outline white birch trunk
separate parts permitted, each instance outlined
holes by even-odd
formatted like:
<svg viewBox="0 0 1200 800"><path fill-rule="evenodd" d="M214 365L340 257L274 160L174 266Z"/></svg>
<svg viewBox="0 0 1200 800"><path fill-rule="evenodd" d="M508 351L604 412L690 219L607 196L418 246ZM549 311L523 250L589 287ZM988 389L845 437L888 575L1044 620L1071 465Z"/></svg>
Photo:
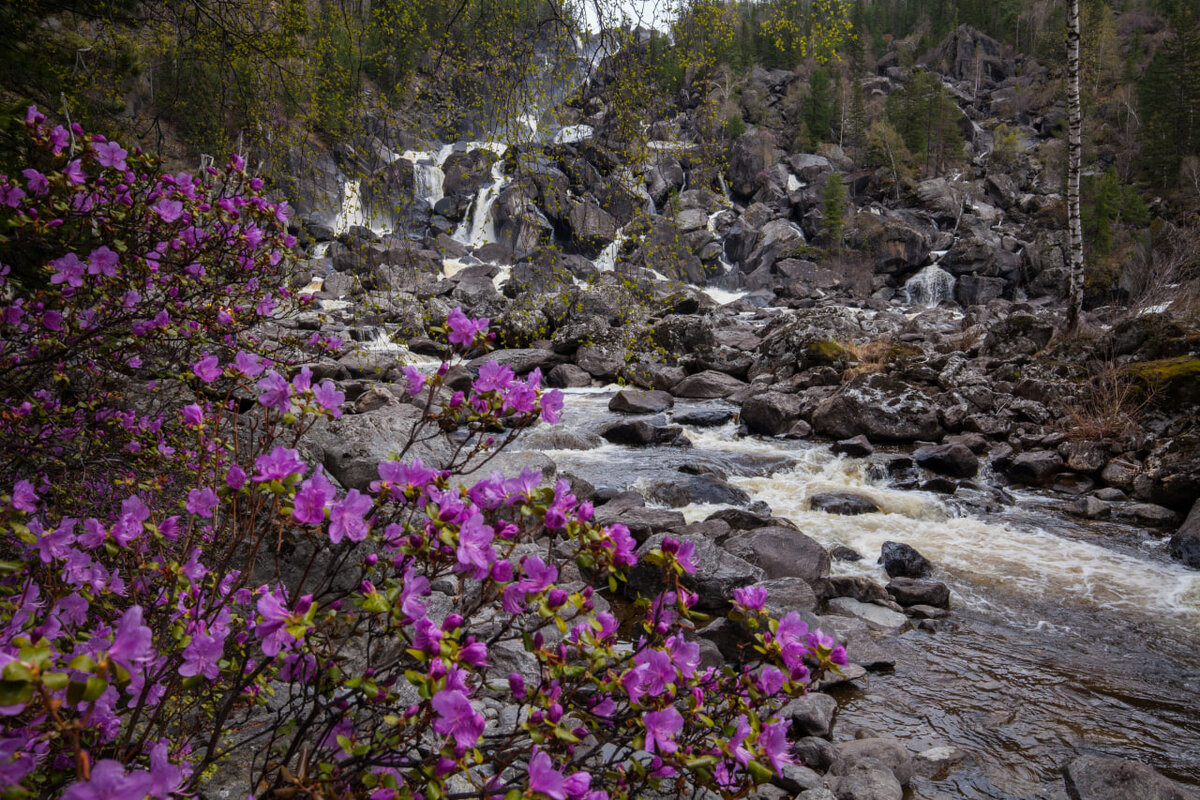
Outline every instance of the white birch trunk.
<svg viewBox="0 0 1200 800"><path fill-rule="evenodd" d="M1067 99L1068 121L1068 158L1067 199L1069 246L1069 269L1070 277L1066 327L1068 332L1077 331L1081 319L1084 276L1084 262L1080 199L1081 143L1082 123L1080 93L1080 37L1079 0L1070 0L1068 14Z"/></svg>

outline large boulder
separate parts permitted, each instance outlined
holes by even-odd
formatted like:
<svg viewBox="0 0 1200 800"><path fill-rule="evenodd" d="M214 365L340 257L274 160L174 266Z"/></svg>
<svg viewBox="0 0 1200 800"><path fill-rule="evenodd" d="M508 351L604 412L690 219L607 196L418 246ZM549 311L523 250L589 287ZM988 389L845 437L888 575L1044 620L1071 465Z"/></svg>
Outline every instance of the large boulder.
<svg viewBox="0 0 1200 800"><path fill-rule="evenodd" d="M680 475L667 480L656 481L648 485L645 491L647 499L675 508L682 507L697 503L727 505L744 505L750 502L749 496L742 490L729 484L715 475L704 474L702 475Z"/></svg>
<svg viewBox="0 0 1200 800"><path fill-rule="evenodd" d="M815 588L823 585L823 581L829 574L831 563L829 555L819 543L799 531L779 526L768 526L732 537L724 545L728 551L763 569L766 578L799 577Z"/></svg>
<svg viewBox="0 0 1200 800"><path fill-rule="evenodd" d="M1188 566L1200 570L1200 500L1197 499L1185 521L1176 534L1171 538L1169 546L1171 555Z"/></svg>
<svg viewBox="0 0 1200 800"><path fill-rule="evenodd" d="M747 196L753 195L759 187L762 180L760 175L777 162L782 155L782 151L778 149L775 137L769 130L752 130L738 137L731 146L727 175L730 190L738 195Z"/></svg>
<svg viewBox="0 0 1200 800"><path fill-rule="evenodd" d="M838 774L846 774L846 770L867 759L873 759L887 766L901 786L907 786L913 775L912 758L904 744L895 738L866 738L840 743L837 747L842 760Z"/></svg>
<svg viewBox="0 0 1200 800"><path fill-rule="evenodd" d="M776 392L767 392L749 397L742 405L741 418L751 432L771 436L787 433L799 417L801 409L801 400L794 395L784 394Z"/></svg>
<svg viewBox="0 0 1200 800"><path fill-rule="evenodd" d="M1063 468L1063 460L1056 451L1032 451L1018 454L1013 460L1006 473L1010 480L1031 485L1044 485L1050 482Z"/></svg>
<svg viewBox="0 0 1200 800"><path fill-rule="evenodd" d="M746 383L731 376L714 370L705 370L685 378L671 388L671 393L677 397L700 399L710 399L727 397L746 387Z"/></svg>
<svg viewBox="0 0 1200 800"><path fill-rule="evenodd" d="M914 548L906 543L887 541L882 544L880 560L889 577L921 578L931 570L930 562Z"/></svg>
<svg viewBox="0 0 1200 800"><path fill-rule="evenodd" d="M1200 794L1188 790L1163 776L1151 767L1139 762L1088 755L1077 758L1067 764L1063 770L1066 791L1071 800L1198 800Z"/></svg>
<svg viewBox="0 0 1200 800"><path fill-rule="evenodd" d="M610 411L635 414L652 414L662 412L674 405L674 399L670 393L664 391L650 390L625 389L620 391L610 400L608 407Z"/></svg>
<svg viewBox="0 0 1200 800"><path fill-rule="evenodd" d="M691 559L696 567L695 571L682 576L681 581L684 586L698 595L696 607L702 610L716 610L728 607L732 602L734 590L758 582L764 577L763 570L724 550L707 537L672 533L673 540L695 546ZM640 559L629 573L628 590L650 597L663 588L661 568ZM639 549L640 554L662 546L669 534L657 534L650 537Z"/></svg>
<svg viewBox="0 0 1200 800"><path fill-rule="evenodd" d="M603 247L615 240L617 228L615 221L611 215L594 202L579 202L572 207L568 217L572 235L582 252L593 257L599 254Z"/></svg>
<svg viewBox="0 0 1200 800"><path fill-rule="evenodd" d="M843 516L852 516L879 512L880 510L873 501L862 495L847 491L818 492L810 498L810 509Z"/></svg>
<svg viewBox="0 0 1200 800"><path fill-rule="evenodd" d="M819 405L812 414L812 426L817 433L836 439L846 439L862 434L873 442L906 443L920 440L939 441L944 433L940 423L937 409L925 394L893 375L882 373L872 373L856 376L838 392Z"/></svg>
<svg viewBox="0 0 1200 800"><path fill-rule="evenodd" d="M914 454L914 459L919 466L939 474L962 478L971 478L979 471L979 458L965 445L957 443L934 446L919 448Z"/></svg>
<svg viewBox="0 0 1200 800"><path fill-rule="evenodd" d="M378 464L389 459L407 445L423 413L412 405L388 404L368 413L349 415L315 426L306 438L305 447L343 487L365 492L372 481L378 480ZM426 466L442 469L448 467L455 450L451 442L440 434L415 443L405 454L405 461L420 457Z"/></svg>

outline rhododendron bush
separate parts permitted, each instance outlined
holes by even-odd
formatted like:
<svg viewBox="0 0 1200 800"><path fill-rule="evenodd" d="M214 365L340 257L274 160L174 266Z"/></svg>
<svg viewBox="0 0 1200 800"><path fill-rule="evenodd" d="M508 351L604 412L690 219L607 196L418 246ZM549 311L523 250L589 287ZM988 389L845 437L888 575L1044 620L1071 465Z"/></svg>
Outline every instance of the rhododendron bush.
<svg viewBox="0 0 1200 800"><path fill-rule="evenodd" d="M0 485L0 789L4 796L62 796L72 799L192 796L217 778L258 796L607 799L704 787L735 797L778 773L790 759L787 725L775 713L822 671L844 662L844 651L793 613L775 621L763 612L765 593L753 587L738 590L734 607L748 644L743 664L702 668L686 574L695 569L693 546L670 539L640 554L626 527L596 525L591 505L532 470L463 483L462 472L495 452L494 432L558 421L562 396L501 365L482 366L468 392L451 393L442 383L448 369L488 342L487 323L455 310L446 321L447 352L441 369L406 371L408 392L425 412L413 439L455 428L464 444L448 470L396 454L366 491L345 490L297 448L309 428L340 415L345 398L335 385L256 346L246 329L275 312L288 248L285 209L267 202L239 164L200 178L160 176L149 159L82 132L50 127L30 110L31 168L2 180L5 274L0 367L5 453ZM639 557L657 566L663 591L617 617L605 602Z"/></svg>

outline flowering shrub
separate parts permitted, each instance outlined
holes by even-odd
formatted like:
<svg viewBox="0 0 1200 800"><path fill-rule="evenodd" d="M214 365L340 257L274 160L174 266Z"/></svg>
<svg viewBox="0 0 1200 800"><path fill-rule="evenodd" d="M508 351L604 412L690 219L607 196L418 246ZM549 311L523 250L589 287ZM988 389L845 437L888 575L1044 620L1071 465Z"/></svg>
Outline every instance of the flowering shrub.
<svg viewBox="0 0 1200 800"><path fill-rule="evenodd" d="M775 621L763 612L763 590L739 589L734 604L750 643L745 664L702 669L699 646L687 634L699 618L679 577L695 569L691 545L670 539L641 556L660 569L665 590L622 619L609 610L602 593L616 588L639 557L626 527L596 525L590 503L577 501L565 480L543 488L540 472L490 476L465 486L456 472L398 458L382 463L368 491L343 491L321 467L306 463L296 446L312 425L340 415L344 398L334 385L239 347L233 333L252 316L244 304L229 323L193 304L157 340L132 332L141 311L109 326L144 362L95 362L83 342L48 340L41 322L5 342L4 356L17 372L40 347L59 347L54 374L105 382L150 361L191 389L159 426L175 430L188 467L169 477L174 493L133 482L116 503L104 495L58 500L57 484L82 485L69 469L86 461L78 437L59 437L55 474L33 459L10 463L0 494L0 789L5 797L60 795L72 800L192 795L221 771L256 796L370 796L372 800L466 798L609 800L701 784L733 797L776 774L790 759L787 726L775 713L819 672L844 662L844 651L793 613ZM496 451L491 432L558 420L562 395L542 389L537 370L521 380L502 364L481 367L469 391L452 394L441 384L450 366L487 340L487 323L456 311L446 320L447 359L431 374L408 368L408 389L427 411L411 436L457 427L467 443L453 462L464 468ZM56 285L93 292L97 305L138 287L166 305L182 261L125 277L97 289L73 266ZM61 307L80 331L75 296L31 287L38 270L28 269L10 305L36 316ZM170 366L171 353L192 341L185 333L228 336L223 354L200 349L181 367ZM88 405L88 413L101 416L123 398L116 387ZM86 159L116 158L92 138ZM162 180L145 179L126 188L139 194ZM54 141L33 118L33 135ZM63 274L60 254L48 276Z"/></svg>

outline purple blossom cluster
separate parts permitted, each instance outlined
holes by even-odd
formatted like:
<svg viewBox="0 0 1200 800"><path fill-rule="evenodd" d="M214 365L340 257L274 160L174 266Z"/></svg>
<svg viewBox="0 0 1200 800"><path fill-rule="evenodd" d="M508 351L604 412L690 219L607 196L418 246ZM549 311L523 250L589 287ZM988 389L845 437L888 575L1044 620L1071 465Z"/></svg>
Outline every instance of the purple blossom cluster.
<svg viewBox="0 0 1200 800"><path fill-rule="evenodd" d="M0 367L35 388L23 398L0 391L4 434L42 457L15 458L0 479L0 716L0 783L24 793L84 800L191 797L242 748L256 754L241 784L254 793L436 800L468 783L479 798L547 797L553 800L622 800L681 782L712 787L733 798L781 771L792 758L787 728L776 712L814 677L845 662L845 651L792 613L773 621L762 588L738 589L734 606L748 645L745 663L704 668L694 639L696 598L679 580L699 567L693 544L671 539L641 551L626 526L597 524L592 505L533 469L467 481L461 477L530 425L558 421L563 397L502 365L484 364L461 394L442 385L450 366L488 343L488 324L456 309L446 318L447 361L435 372L407 371L408 391L425 396L414 442L431 430L459 427L467 443L448 464L431 465L402 452L381 464L368 488L348 488L303 456L303 436L315 423L339 417L346 399L333 383L248 347L238 334L282 297L267 278L282 258L284 211L259 197L260 185L236 162L225 175L248 192L233 195L209 177L153 176L144 157L101 138L50 126L32 109L26 127L44 159L14 179L0 178L0 206L23 237L91 223L108 237L5 273L12 289L1 307ZM620 619L606 600L640 559L661 569L665 590ZM135 380L160 387L161 407L152 413L118 391ZM102 452L114 471L100 482L83 465ZM64 197L71 213L51 217L35 200ZM484 713L489 698L513 706L514 715L494 719ZM91 392L82 399L55 389L55 374ZM96 442L82 431L97 419L114 442Z"/></svg>

